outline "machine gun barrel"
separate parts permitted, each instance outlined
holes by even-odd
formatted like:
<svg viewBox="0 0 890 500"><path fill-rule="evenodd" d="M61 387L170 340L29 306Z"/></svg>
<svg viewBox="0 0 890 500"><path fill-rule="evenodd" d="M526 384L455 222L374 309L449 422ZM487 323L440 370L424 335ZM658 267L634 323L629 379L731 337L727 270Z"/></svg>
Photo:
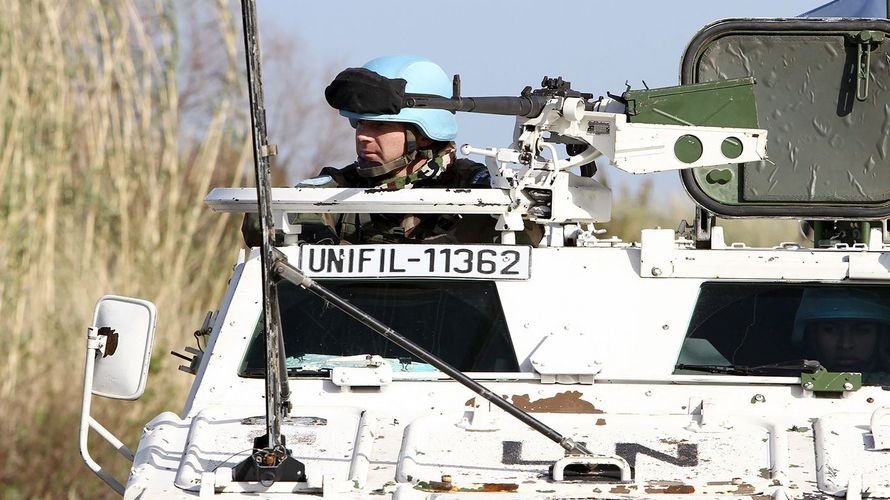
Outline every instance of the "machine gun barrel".
<svg viewBox="0 0 890 500"><path fill-rule="evenodd" d="M460 97L454 98L413 94L406 94L404 102L404 108L417 108L440 109L455 112L469 112L500 115L520 116L529 118L538 116L542 111L551 97L537 95L521 96Z"/></svg>

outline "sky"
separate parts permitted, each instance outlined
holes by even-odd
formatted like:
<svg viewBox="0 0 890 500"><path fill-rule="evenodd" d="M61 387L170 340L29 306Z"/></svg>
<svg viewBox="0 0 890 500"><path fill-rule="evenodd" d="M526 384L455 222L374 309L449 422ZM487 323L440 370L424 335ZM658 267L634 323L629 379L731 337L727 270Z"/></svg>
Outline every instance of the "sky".
<svg viewBox="0 0 890 500"><path fill-rule="evenodd" d="M674 2L633 0L603 2L591 0L503 1L468 0L432 1L410 3L389 1L361 2L258 0L258 12L261 37L285 34L301 43L303 62L310 68L326 68L332 63L352 68L382 55L413 54L427 57L439 64L449 75L460 74L463 96L517 95L527 84L537 88L544 76L562 76L574 89L600 95L625 91L625 81L633 88L669 86L679 84L679 67L686 45L698 30L714 21L727 18L772 17L793 17L823 4L827 0L678 0ZM514 118L458 113L458 145L468 143L477 147L509 147ZM666 194L683 192L676 172L652 174L656 192ZM606 175L613 186L634 188L642 179L607 166ZM305 91L322 95L326 80ZM274 75L264 74L266 88L274 84ZM267 109L276 103L266 102Z"/></svg>

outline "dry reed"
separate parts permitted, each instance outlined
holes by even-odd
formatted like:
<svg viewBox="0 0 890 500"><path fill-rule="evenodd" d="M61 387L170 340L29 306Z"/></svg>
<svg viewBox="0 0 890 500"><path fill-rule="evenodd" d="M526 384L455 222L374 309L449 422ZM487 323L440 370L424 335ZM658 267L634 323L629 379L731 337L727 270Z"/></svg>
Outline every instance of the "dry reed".
<svg viewBox="0 0 890 500"><path fill-rule="evenodd" d="M207 311L220 301L235 254L240 247L239 218L212 214L201 201L211 187L252 183L252 147L249 138L238 1L206 0L182 5L168 0L87 0L78 2L0 0L0 132L0 294L0 443L0 498L93 498L112 494L80 461L76 445L85 339L95 301L105 293L142 297L156 302L159 318L146 394L137 402L94 400L93 415L134 449L143 423L162 410L179 411L192 377L177 370L178 360L167 354L188 344ZM321 96L301 98L288 94L287 108L271 108L269 114L299 112L277 129L280 138L313 132L323 140L315 144L307 134L295 159L303 162L341 158L349 143L336 146L351 131L344 125L334 130L336 113L321 104ZM295 56L296 42L286 41L288 61L264 60L277 66L281 81L266 96L283 95L294 77L307 78ZM98 439L90 440L96 459L123 481L130 466ZM272 169L276 182L283 182L287 165Z"/></svg>
<svg viewBox="0 0 890 500"><path fill-rule="evenodd" d="M186 343L205 312L221 296L230 260L240 243L230 219L208 213L201 201L211 184L238 185L250 150L240 103L239 70L231 56L220 77L228 87L214 96L212 108L206 109L206 124L185 134L178 94L178 39L176 12L171 2L146 3L134 0L71 2L41 0L32 2L0 1L0 113L0 220L5 234L0 242L0 337L4 346L0 368L0 497L92 497L109 492L80 462L75 443L86 329L96 299L106 292L152 299L161 311L150 378L153 389L140 403L96 404L97 417L133 446L141 423L160 408L179 408L190 377L176 370L176 360L163 354ZM236 26L224 1L215 4L215 35L228 55L238 53ZM99 452L97 456L124 480L127 466L111 453Z"/></svg>

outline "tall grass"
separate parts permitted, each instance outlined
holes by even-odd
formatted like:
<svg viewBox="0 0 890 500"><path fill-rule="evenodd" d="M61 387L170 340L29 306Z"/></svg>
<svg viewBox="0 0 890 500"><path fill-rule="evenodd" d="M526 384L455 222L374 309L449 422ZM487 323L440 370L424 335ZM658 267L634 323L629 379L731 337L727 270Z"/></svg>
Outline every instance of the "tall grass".
<svg viewBox="0 0 890 500"><path fill-rule="evenodd" d="M231 220L208 213L201 200L212 184L239 185L250 150L240 98L236 26L224 1L213 5L214 35L230 61L218 76L222 85L200 128L184 132L178 85L179 37L173 2L139 2L135 0L60 2L54 0L0 2L0 195L0 358L0 497L91 497L108 492L81 463L75 446L86 328L96 299L106 292L153 299L160 312L151 376L152 391L139 403L97 404L97 417L134 446L139 424L160 407L178 409L190 377L175 370L176 360L164 354L183 345L210 306L220 297L231 258L240 243ZM120 462L110 453L99 454L104 463ZM111 469L125 479L126 466Z"/></svg>
<svg viewBox="0 0 890 500"><path fill-rule="evenodd" d="M180 361L167 353L189 344L205 313L220 301L235 253L241 247L240 218L211 214L202 201L210 187L252 184L252 163L238 1L202 0L191 2L132 0L0 0L0 238L0 498L95 498L112 492L81 463L76 446L86 332L96 300L105 293L142 297L157 303L159 316L147 393L137 402L94 400L93 416L134 448L142 425L162 409L179 411L193 377L177 370ZM342 158L346 126L333 130L337 116L317 95L309 105L286 84L308 76L294 54L300 49L293 39L272 43L288 47L286 59L266 58L282 77L266 98L288 94L287 108L266 107L283 115L275 138L303 137L293 160L309 164L324 156ZM130 467L97 438L91 447L97 460L123 481ZM273 169L273 182L284 183L286 164ZM304 165L304 175L318 170ZM298 110L297 119L285 115Z"/></svg>

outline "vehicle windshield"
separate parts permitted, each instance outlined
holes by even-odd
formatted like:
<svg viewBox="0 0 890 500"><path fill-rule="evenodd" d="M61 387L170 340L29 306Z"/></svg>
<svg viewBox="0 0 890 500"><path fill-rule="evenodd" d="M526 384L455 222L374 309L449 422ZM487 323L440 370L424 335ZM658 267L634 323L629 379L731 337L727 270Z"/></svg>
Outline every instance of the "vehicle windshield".
<svg viewBox="0 0 890 500"><path fill-rule="evenodd" d="M710 373L793 376L794 366L805 366L804 360L817 361L831 372L862 372L864 385L890 385L890 286L850 285L732 283L709 282L702 285L685 340L676 363L675 374ZM754 368L747 370L721 370L720 367Z"/></svg>
<svg viewBox="0 0 890 500"><path fill-rule="evenodd" d="M328 280L321 283L332 291L460 370L467 372L516 372L519 368L495 284L489 281L464 281ZM390 363L395 373L402 372L433 371L433 367L423 362L318 297L286 281L279 284L279 300L288 371L291 376L320 374L336 366L356 366L356 359L343 359L348 356L379 355ZM263 377L265 364L265 347L262 316L259 317L240 370L240 376Z"/></svg>

